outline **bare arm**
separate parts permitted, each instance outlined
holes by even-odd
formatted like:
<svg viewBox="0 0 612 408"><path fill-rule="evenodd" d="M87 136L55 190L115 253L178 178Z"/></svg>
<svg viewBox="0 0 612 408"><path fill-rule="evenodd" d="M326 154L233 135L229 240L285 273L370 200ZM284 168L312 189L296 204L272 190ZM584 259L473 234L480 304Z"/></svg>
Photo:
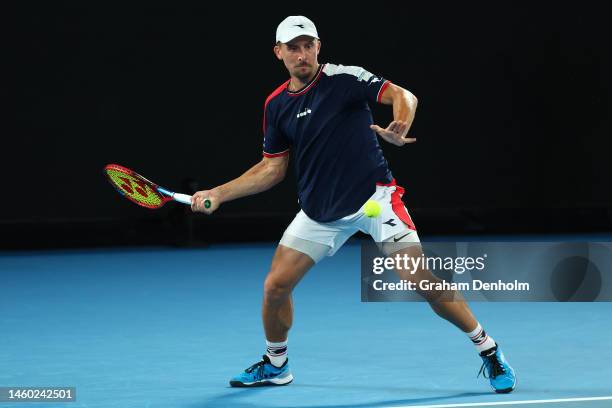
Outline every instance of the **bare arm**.
<svg viewBox="0 0 612 408"><path fill-rule="evenodd" d="M211 214L224 202L259 193L267 190L282 181L285 177L289 159L288 155L270 158L265 157L258 163L252 167L239 177L210 190L197 191L192 198L192 210L198 212L203 212L207 214ZM204 208L203 204L205 199L209 199L211 202L211 208Z"/></svg>
<svg viewBox="0 0 612 408"><path fill-rule="evenodd" d="M382 138L388 142L398 146L402 146L407 143L412 143L417 140L406 136L413 122L418 101L416 97L410 92L403 88L391 83L385 90L381 97L381 103L393 106L393 111L394 119L389 126L385 129L377 125L372 125L371 129L378 133Z"/></svg>

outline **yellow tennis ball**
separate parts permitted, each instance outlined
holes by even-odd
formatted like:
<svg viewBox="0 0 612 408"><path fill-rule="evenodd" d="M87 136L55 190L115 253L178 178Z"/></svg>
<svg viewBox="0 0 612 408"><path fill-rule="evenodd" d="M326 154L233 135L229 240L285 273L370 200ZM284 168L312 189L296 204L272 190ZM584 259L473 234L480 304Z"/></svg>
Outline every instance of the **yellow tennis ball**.
<svg viewBox="0 0 612 408"><path fill-rule="evenodd" d="M364 208L364 213L367 217L374 218L379 216L381 212L381 208L380 204L376 201L372 200L369 200L365 203Z"/></svg>

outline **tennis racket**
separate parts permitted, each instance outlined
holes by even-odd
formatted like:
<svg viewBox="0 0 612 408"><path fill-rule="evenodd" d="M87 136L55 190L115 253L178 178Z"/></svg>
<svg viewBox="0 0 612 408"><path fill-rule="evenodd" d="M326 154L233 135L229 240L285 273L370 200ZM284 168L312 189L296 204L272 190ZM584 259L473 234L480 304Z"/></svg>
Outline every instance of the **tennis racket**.
<svg viewBox="0 0 612 408"><path fill-rule="evenodd" d="M173 192L159 186L137 173L127 168L117 164L107 164L104 169L106 175L109 181L120 194L138 205L151 209L157 209L161 207L169 201L176 201L190 206L192 196ZM205 208L210 208L211 204L210 200L206 199L204 203Z"/></svg>

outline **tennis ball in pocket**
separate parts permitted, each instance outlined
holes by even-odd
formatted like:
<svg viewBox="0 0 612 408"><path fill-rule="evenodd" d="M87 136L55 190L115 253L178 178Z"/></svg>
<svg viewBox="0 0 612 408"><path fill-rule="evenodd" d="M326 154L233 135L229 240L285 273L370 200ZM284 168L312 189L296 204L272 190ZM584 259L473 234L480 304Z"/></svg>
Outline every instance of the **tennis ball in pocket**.
<svg viewBox="0 0 612 408"><path fill-rule="evenodd" d="M363 211L366 216L372 218L378 217L380 215L381 211L381 207L379 203L377 201L373 200L369 200L365 203Z"/></svg>

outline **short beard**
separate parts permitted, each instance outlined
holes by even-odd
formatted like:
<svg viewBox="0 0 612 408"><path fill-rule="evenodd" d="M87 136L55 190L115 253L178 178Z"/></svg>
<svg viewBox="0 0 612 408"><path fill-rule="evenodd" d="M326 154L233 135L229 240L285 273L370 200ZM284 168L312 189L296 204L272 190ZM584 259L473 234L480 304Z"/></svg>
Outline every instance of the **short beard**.
<svg viewBox="0 0 612 408"><path fill-rule="evenodd" d="M300 68L302 67L298 67L294 73L294 76L302 82L304 83L307 82L311 73L312 72L308 71L304 73L303 74ZM306 67L309 68L311 67Z"/></svg>

